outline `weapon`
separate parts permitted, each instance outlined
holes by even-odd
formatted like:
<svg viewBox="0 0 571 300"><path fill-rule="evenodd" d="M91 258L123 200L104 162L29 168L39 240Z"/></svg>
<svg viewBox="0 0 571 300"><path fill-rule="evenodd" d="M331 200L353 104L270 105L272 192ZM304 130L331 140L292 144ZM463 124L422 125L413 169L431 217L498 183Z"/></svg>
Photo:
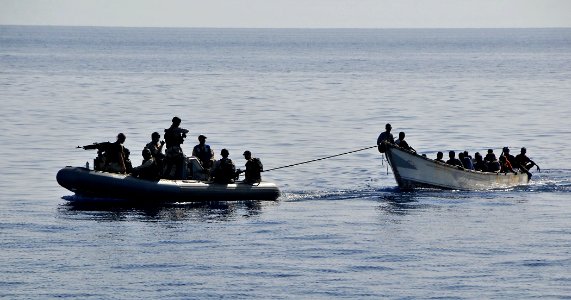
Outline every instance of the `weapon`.
<svg viewBox="0 0 571 300"><path fill-rule="evenodd" d="M82 148L85 150L93 150L97 149L99 151L106 151L112 143L108 142L104 142L98 143L97 142L90 145L81 146L77 146L77 148Z"/></svg>

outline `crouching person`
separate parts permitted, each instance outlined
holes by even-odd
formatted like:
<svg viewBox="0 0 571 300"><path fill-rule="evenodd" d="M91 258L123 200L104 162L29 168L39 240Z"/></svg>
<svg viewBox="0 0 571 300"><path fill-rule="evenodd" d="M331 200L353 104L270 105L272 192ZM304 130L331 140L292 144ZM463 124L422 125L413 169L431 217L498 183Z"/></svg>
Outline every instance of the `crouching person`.
<svg viewBox="0 0 571 300"><path fill-rule="evenodd" d="M230 152L226 149L222 149L221 154L222 158L216 162L213 170L212 175L214 182L219 183L226 184L235 182L236 173L236 169L234 164L232 160L228 157Z"/></svg>
<svg viewBox="0 0 571 300"><path fill-rule="evenodd" d="M253 158L251 152L247 150L243 154L246 161L245 167L246 167L245 171L239 170L238 169L237 174L245 173L245 178L243 182L250 184L257 184L261 182L261 172L263 172L263 166L259 158Z"/></svg>
<svg viewBox="0 0 571 300"><path fill-rule="evenodd" d="M159 167L154 157L149 149L145 148L142 152L143 160L141 165L132 169L132 175L142 179L154 180L159 179Z"/></svg>

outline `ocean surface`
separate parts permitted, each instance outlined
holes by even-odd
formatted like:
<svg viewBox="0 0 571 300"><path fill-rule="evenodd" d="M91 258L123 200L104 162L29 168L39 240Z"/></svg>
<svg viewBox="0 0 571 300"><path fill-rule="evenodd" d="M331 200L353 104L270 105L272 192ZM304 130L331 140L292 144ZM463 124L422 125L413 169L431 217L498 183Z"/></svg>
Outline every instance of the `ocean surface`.
<svg viewBox="0 0 571 300"><path fill-rule="evenodd" d="M220 299L328 299L335 298L364 299L571 299L571 29L428 29L372 30L96 28L0 26L0 177L0 299ZM393 125L393 133L406 132L409 145L433 158L437 151L466 150L473 154L493 147L498 154L505 145L517 154L523 145L541 168L528 186L492 191L400 191L380 154L373 149L263 173L264 179L277 183L283 193L278 201L188 203L149 207L70 205L73 193L59 186L54 177L61 167L91 164L96 152L75 148L95 142L114 141L118 132L125 132L134 165L141 163L140 152L153 131L163 132L175 115L190 132L183 148L189 154L200 133L218 154L225 147L239 167L243 167L242 151L249 150L270 169L372 146L387 122Z"/></svg>

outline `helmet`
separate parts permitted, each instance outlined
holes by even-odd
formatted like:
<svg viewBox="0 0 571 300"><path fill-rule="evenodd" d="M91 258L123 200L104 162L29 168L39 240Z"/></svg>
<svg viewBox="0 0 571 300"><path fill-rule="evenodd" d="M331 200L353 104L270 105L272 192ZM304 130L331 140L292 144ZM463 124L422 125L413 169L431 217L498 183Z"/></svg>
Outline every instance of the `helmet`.
<svg viewBox="0 0 571 300"><path fill-rule="evenodd" d="M147 148L144 148L142 151L142 156L145 158L151 157L152 155L151 151Z"/></svg>

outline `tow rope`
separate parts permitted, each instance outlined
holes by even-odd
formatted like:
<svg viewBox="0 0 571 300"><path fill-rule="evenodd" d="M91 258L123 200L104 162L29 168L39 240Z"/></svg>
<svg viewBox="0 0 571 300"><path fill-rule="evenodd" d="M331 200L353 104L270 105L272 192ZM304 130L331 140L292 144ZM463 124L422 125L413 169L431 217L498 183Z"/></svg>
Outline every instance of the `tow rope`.
<svg viewBox="0 0 571 300"><path fill-rule="evenodd" d="M306 161L288 165L283 166L269 169L267 170L262 171L264 172L268 172L274 170L286 168L300 165L318 161L327 159L335 157L349 154L374 148L379 147L376 145L359 149L342 153L329 156L311 160Z"/></svg>

